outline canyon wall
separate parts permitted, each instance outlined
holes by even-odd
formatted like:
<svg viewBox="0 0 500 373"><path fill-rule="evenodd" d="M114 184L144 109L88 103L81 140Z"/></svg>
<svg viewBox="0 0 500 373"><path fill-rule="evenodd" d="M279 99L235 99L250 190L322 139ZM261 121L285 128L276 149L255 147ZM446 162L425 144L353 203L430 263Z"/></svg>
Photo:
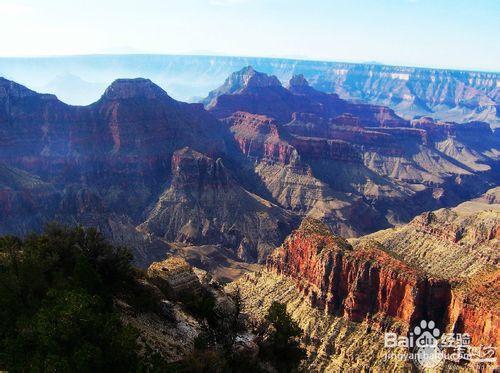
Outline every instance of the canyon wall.
<svg viewBox="0 0 500 373"><path fill-rule="evenodd" d="M400 117L389 107L348 102L337 94L318 91L301 75L295 75L286 87L275 77L247 67L230 75L224 84L209 97L208 111L200 104L188 104L177 101L148 79L118 79L109 86L97 102L83 107L67 105L52 95L39 94L11 81L0 79L0 166L10 170L1 181L0 211L4 212L0 221L0 232L21 234L39 229L49 221L96 226L121 244L131 245L142 267L173 247L181 247L192 253L196 251L185 247L206 246L202 251L211 253L210 263L265 262L267 256L304 216L320 219L336 232L348 237L355 237L410 220L419 213L458 202L478 194L496 182L498 171L498 140L484 122L450 123L427 118L410 121Z"/></svg>
<svg viewBox="0 0 500 373"><path fill-rule="evenodd" d="M341 237L333 235L325 225L317 221L306 219L267 260L267 268L295 281L296 285L305 295L313 308L317 308L331 315L342 317L355 322L369 322L383 327L397 319L412 328L422 320L433 320L440 329L452 332L468 332L471 336L473 345L487 344L495 346L499 343L496 331L500 326L500 311L497 294L500 284L500 270L496 269L491 272L459 281L436 276L431 276L419 268L410 266L378 242L370 240L363 240L354 247ZM472 284L481 284L480 289Z"/></svg>

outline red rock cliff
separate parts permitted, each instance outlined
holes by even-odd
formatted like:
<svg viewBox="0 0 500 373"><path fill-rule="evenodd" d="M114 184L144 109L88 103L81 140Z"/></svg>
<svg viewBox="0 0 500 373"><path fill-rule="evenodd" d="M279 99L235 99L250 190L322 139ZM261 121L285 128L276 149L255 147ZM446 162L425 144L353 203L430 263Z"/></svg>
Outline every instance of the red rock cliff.
<svg viewBox="0 0 500 373"><path fill-rule="evenodd" d="M486 344L498 345L499 339L496 333L499 327L498 294L500 287L500 271L477 280L470 284L458 286L450 281L431 277L424 272L412 267L385 251L382 245L375 241L367 241L354 248L343 238L333 235L322 222L306 219L267 260L267 268L281 274L295 279L299 288L308 296L312 306L357 322L365 320L377 320L381 323L389 318L401 320L411 326L423 319L434 320L441 330L470 333L473 345Z"/></svg>
<svg viewBox="0 0 500 373"><path fill-rule="evenodd" d="M326 310L330 313L343 315L354 321L368 319L377 314L387 317L394 317L408 323L427 317L437 320L443 319L447 305L450 301L450 285L445 281L429 278L383 251L382 246L373 241L356 250L344 239L334 235L321 223L307 219L303 223L267 261L268 268L296 279L300 287L309 297L313 306Z"/></svg>
<svg viewBox="0 0 500 373"><path fill-rule="evenodd" d="M485 345L500 346L500 335L498 332L500 329L500 269L492 272L478 274L452 292L452 301L449 308L448 325L448 329L457 333L466 333L470 334L474 345ZM497 350L497 362L500 357Z"/></svg>
<svg viewBox="0 0 500 373"><path fill-rule="evenodd" d="M277 124L275 120L264 115L258 115L245 112L237 112L224 121L228 124L236 142L241 151L248 157L254 157L258 159L266 159L285 164L293 163L297 158L297 153L294 147L280 137Z"/></svg>

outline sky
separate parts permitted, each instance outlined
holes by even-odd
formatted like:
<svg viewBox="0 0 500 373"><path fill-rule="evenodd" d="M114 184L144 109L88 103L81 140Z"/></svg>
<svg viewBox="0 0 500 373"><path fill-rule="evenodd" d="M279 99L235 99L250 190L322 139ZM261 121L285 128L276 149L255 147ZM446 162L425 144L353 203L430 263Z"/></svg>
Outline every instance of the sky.
<svg viewBox="0 0 500 373"><path fill-rule="evenodd" d="M0 56L29 56L118 53L196 54L276 57L355 62L376 62L388 64L493 71L500 71L500 0L176 0L85 0L0 0Z"/></svg>

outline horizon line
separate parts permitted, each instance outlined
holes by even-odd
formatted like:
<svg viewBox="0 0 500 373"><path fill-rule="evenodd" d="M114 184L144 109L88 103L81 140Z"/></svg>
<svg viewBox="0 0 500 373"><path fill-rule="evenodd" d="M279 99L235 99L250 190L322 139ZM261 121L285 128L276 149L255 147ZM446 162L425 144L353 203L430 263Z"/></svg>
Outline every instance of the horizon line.
<svg viewBox="0 0 500 373"><path fill-rule="evenodd" d="M64 58L110 56L120 57L135 56L193 57L226 58L246 58L257 59L278 60L297 61L317 63L334 64L363 65L374 66L397 67L410 69L431 70L481 73L492 74L500 74L500 70L475 69L471 68L460 68L423 66L404 64L394 64L374 61L372 62L344 61L325 59L314 59L303 57L288 57L266 56L244 55L216 54L176 53L168 54L170 53L140 52L135 53L97 53L41 55L17 56L0 56L0 59L39 59Z"/></svg>

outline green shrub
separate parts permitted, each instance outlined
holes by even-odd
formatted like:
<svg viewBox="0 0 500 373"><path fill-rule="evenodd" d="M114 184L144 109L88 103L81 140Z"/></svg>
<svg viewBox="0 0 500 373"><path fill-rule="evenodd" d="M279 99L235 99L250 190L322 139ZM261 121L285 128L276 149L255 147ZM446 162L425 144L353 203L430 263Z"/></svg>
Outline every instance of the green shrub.
<svg viewBox="0 0 500 373"><path fill-rule="evenodd" d="M264 360L270 361L279 372L292 372L297 370L301 361L306 358L306 351L300 345L300 337L304 334L296 321L294 321L288 313L284 304L274 301L269 309L265 319L267 328L269 332L268 338L261 345L261 354Z"/></svg>
<svg viewBox="0 0 500 373"><path fill-rule="evenodd" d="M130 327L123 326L113 306L113 297L126 292L135 285L134 272L131 265L131 256L124 248L116 248L106 243L102 236L94 229L68 228L50 225L42 235L31 235L24 240L12 237L0 237L0 369L11 371L83 371L129 371L142 370L145 366L138 354L137 332Z"/></svg>

